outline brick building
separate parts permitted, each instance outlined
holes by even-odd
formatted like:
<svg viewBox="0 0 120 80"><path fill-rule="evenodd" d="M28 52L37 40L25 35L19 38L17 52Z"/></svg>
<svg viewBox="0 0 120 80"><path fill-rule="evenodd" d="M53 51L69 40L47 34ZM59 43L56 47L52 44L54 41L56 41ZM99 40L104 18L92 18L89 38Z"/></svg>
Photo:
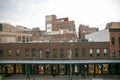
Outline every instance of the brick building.
<svg viewBox="0 0 120 80"><path fill-rule="evenodd" d="M0 73L3 74L24 74L29 73L29 74L48 75L48 74L51 75L54 73L55 70L55 74L60 75L70 74L70 64L72 68L72 74L77 74L86 75L84 74L91 75L102 75L111 74L115 75L120 74L120 61L117 56L111 59L110 52L110 46L109 42L73 42L71 43L0 43ZM117 59L119 60L116 60Z"/></svg>
<svg viewBox="0 0 120 80"><path fill-rule="evenodd" d="M113 60L113 58L118 59L120 59L120 28L112 28L104 30L96 32L95 32L91 34L86 35L85 38L86 39L87 39L91 42L109 42L110 44L110 56Z"/></svg>
<svg viewBox="0 0 120 80"><path fill-rule="evenodd" d="M32 30L24 26L17 25L15 26L8 23L0 23L0 31L5 32L17 32L22 33L20 32L25 33L28 31L30 31Z"/></svg>
<svg viewBox="0 0 120 80"><path fill-rule="evenodd" d="M110 36L110 47L111 59L116 58L116 59L120 59L120 28L111 28L110 30L109 28Z"/></svg>
<svg viewBox="0 0 120 80"><path fill-rule="evenodd" d="M0 30L0 43L28 43L32 42L32 34L23 33L13 32L1 32Z"/></svg>
<svg viewBox="0 0 120 80"><path fill-rule="evenodd" d="M59 31L61 29L65 29L73 32L74 30L75 32L75 26L74 21L69 21L69 18L68 17L64 18L58 18L58 20L56 15L48 15L44 18L46 18L45 25L46 23L46 30L47 32L54 31Z"/></svg>
<svg viewBox="0 0 120 80"><path fill-rule="evenodd" d="M106 28L104 29L115 28L120 28L120 22L111 22L106 24Z"/></svg>
<svg viewBox="0 0 120 80"><path fill-rule="evenodd" d="M92 32L97 32L98 30L98 28L86 26L84 25L79 25L79 30L78 28L79 33L79 37L80 39L84 39L84 36L87 34L94 33Z"/></svg>

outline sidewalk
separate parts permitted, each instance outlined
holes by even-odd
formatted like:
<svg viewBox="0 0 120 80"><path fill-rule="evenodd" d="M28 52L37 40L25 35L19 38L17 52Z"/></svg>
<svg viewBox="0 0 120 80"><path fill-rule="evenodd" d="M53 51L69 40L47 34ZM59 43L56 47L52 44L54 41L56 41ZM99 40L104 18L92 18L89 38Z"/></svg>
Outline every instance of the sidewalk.
<svg viewBox="0 0 120 80"><path fill-rule="evenodd" d="M28 78L24 75L13 75L9 77L4 77L3 80L70 80L70 76L68 75L56 75L54 78L53 75L30 75L30 77ZM83 77L79 75L80 76L75 76L75 74L72 78L72 80L120 80L120 75L101 75L93 76L95 75L90 75L86 77Z"/></svg>

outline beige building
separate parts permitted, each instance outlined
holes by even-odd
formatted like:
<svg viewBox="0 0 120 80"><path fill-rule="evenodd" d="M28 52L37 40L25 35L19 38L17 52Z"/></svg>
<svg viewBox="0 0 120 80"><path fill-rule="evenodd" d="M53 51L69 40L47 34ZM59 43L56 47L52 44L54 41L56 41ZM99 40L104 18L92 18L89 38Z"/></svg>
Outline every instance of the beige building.
<svg viewBox="0 0 120 80"><path fill-rule="evenodd" d="M106 28L104 29L115 28L120 28L120 22L111 22L106 24Z"/></svg>
<svg viewBox="0 0 120 80"><path fill-rule="evenodd" d="M0 32L0 42L6 43L6 42L10 43L8 42L17 43L25 43L33 41L32 40L32 34L23 33L9 32Z"/></svg>

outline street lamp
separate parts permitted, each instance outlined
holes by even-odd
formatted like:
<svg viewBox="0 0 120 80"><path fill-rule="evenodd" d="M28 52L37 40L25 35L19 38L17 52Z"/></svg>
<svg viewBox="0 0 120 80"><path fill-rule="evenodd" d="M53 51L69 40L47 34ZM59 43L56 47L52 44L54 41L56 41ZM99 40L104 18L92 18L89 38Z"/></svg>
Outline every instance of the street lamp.
<svg viewBox="0 0 120 80"><path fill-rule="evenodd" d="M70 46L70 80L72 80L72 59L71 61L72 55L72 49L71 51L72 43Z"/></svg>

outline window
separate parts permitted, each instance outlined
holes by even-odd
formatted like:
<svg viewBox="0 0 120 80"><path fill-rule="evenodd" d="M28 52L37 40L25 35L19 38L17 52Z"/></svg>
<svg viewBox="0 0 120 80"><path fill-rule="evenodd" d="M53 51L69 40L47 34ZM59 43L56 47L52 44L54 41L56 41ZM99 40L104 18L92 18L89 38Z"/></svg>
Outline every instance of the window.
<svg viewBox="0 0 120 80"><path fill-rule="evenodd" d="M115 39L116 38L112 37L112 45L116 44L115 43Z"/></svg>
<svg viewBox="0 0 120 80"><path fill-rule="evenodd" d="M120 36L118 39L118 43L120 46Z"/></svg>
<svg viewBox="0 0 120 80"><path fill-rule="evenodd" d="M20 56L20 50L18 48L16 51L16 56Z"/></svg>
<svg viewBox="0 0 120 80"><path fill-rule="evenodd" d="M102 72L101 71L102 65L100 64L96 64L95 71L96 74L101 74Z"/></svg>
<svg viewBox="0 0 120 80"><path fill-rule="evenodd" d="M93 49L89 49L90 57L93 57Z"/></svg>
<svg viewBox="0 0 120 80"><path fill-rule="evenodd" d="M39 55L40 59L43 58L43 49L39 49Z"/></svg>
<svg viewBox="0 0 120 80"><path fill-rule="evenodd" d="M29 37L26 37L26 42L29 42Z"/></svg>
<svg viewBox="0 0 120 80"><path fill-rule="evenodd" d="M22 37L22 41L24 44L25 40L25 36Z"/></svg>
<svg viewBox="0 0 120 80"><path fill-rule="evenodd" d="M29 58L29 49L25 49L25 57L28 58Z"/></svg>
<svg viewBox="0 0 120 80"><path fill-rule="evenodd" d="M112 57L115 57L115 50L112 50Z"/></svg>
<svg viewBox="0 0 120 80"><path fill-rule="evenodd" d="M111 68L110 67L111 74L115 74L117 69L116 70L116 65L114 64L110 64Z"/></svg>
<svg viewBox="0 0 120 80"><path fill-rule="evenodd" d="M85 57L86 55L86 48L82 48L82 57Z"/></svg>
<svg viewBox="0 0 120 80"><path fill-rule="evenodd" d="M75 55L76 59L78 56L78 52L79 52L77 47L76 49L75 47Z"/></svg>
<svg viewBox="0 0 120 80"><path fill-rule="evenodd" d="M120 49L119 51L119 57L120 55Z"/></svg>
<svg viewBox="0 0 120 80"><path fill-rule="evenodd" d="M89 72L87 73L91 74L94 74L94 64L89 64L88 66L88 70Z"/></svg>
<svg viewBox="0 0 120 80"><path fill-rule="evenodd" d="M44 74L45 68L44 70L44 65L42 64L40 64L38 68L38 74Z"/></svg>
<svg viewBox="0 0 120 80"><path fill-rule="evenodd" d="M108 64L103 64L102 68L103 74L108 74L109 73Z"/></svg>
<svg viewBox="0 0 120 80"><path fill-rule="evenodd" d="M64 49L60 49L60 57L63 58L64 58Z"/></svg>
<svg viewBox="0 0 120 80"><path fill-rule="evenodd" d="M32 57L35 57L36 51L36 49L32 49Z"/></svg>
<svg viewBox="0 0 120 80"><path fill-rule="evenodd" d="M3 56L3 49L0 49L0 57Z"/></svg>
<svg viewBox="0 0 120 80"><path fill-rule="evenodd" d="M30 37L30 42L32 42L32 37Z"/></svg>
<svg viewBox="0 0 120 80"><path fill-rule="evenodd" d="M45 67L45 74L51 74L51 65L50 64L46 64Z"/></svg>
<svg viewBox="0 0 120 80"><path fill-rule="evenodd" d="M21 42L21 36L18 36L18 42Z"/></svg>
<svg viewBox="0 0 120 80"><path fill-rule="evenodd" d="M71 57L72 53L71 49L68 49L68 59L71 59L72 55Z"/></svg>
<svg viewBox="0 0 120 80"><path fill-rule="evenodd" d="M100 55L100 49L96 49L97 57L101 56Z"/></svg>
<svg viewBox="0 0 120 80"><path fill-rule="evenodd" d="M57 50L55 49L53 49L53 58L56 58L57 56Z"/></svg>
<svg viewBox="0 0 120 80"><path fill-rule="evenodd" d="M46 58L49 58L50 56L50 49L46 49Z"/></svg>
<svg viewBox="0 0 120 80"><path fill-rule="evenodd" d="M12 56L12 50L8 50L8 56Z"/></svg>
<svg viewBox="0 0 120 80"><path fill-rule="evenodd" d="M104 53L104 57L107 57L108 50L106 49L104 49L103 52Z"/></svg>
<svg viewBox="0 0 120 80"><path fill-rule="evenodd" d="M64 64L60 64L59 67L59 74L65 74L65 65Z"/></svg>

